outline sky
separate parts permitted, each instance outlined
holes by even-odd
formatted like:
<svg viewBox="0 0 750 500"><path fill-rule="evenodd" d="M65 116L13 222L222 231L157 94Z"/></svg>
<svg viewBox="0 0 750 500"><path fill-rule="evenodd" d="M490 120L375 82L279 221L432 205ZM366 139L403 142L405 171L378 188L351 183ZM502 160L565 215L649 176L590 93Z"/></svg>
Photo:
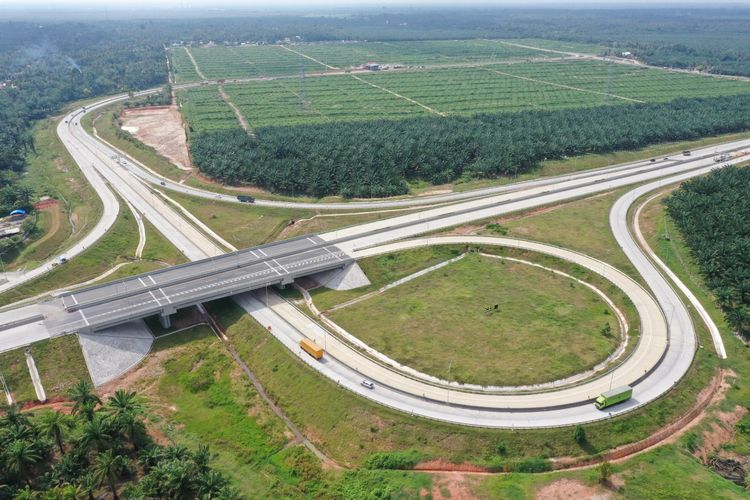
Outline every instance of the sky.
<svg viewBox="0 0 750 500"><path fill-rule="evenodd" d="M176 8L251 10L312 9L316 7L346 7L350 8L363 7L420 7L433 5L462 7L473 6L525 6L540 5L566 8L574 5L583 6L624 7L629 5L636 6L669 6L702 5L714 7L718 5L750 5L750 0L744 0L709 2L705 0L543 0L470 0L468 2L459 0L285 0L160 0L156 3L152 0L6 0L4 8L28 9L33 8L65 8L118 9L149 8L153 9Z"/></svg>

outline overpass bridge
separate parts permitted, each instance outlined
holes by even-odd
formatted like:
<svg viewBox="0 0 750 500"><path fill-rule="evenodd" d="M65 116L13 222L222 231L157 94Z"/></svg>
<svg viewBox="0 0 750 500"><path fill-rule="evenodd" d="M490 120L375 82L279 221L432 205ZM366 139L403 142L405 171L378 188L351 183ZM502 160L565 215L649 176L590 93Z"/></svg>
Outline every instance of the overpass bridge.
<svg viewBox="0 0 750 500"><path fill-rule="evenodd" d="M271 243L134 276L116 281L68 292L48 302L45 326L51 336L74 332L88 333L108 327L154 315L159 315L162 325L168 328L170 315L180 309L204 302L274 285L282 287L293 282L297 278L344 267L354 260L342 250L314 234L292 239Z"/></svg>

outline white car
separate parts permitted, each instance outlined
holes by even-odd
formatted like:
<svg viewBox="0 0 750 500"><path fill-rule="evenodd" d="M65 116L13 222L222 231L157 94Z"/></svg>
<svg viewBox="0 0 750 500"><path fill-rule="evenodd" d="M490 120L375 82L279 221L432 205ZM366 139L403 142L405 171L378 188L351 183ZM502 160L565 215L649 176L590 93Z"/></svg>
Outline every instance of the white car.
<svg viewBox="0 0 750 500"><path fill-rule="evenodd" d="M374 387L375 387L373 382L365 379L366 380L362 380L361 385L369 389L374 389Z"/></svg>

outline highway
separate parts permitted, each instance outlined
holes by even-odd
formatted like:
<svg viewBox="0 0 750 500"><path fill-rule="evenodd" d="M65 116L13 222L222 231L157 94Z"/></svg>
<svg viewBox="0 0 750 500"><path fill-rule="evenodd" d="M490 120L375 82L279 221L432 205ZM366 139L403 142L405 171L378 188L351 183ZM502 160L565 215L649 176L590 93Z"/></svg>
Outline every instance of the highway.
<svg viewBox="0 0 750 500"><path fill-rule="evenodd" d="M169 315L183 308L250 290L276 285L292 284L295 278L343 267L353 260L339 249L314 236L297 238L225 254L66 293L46 304L51 310L56 304L60 310L47 315L45 326L51 335L77 332L86 333L156 314Z"/></svg>
<svg viewBox="0 0 750 500"><path fill-rule="evenodd" d="M376 382L376 389L370 390L358 385L372 360L344 345L340 346L312 320L271 292L269 308L251 294L240 294L236 300L262 324L271 327L273 334L312 367L354 392L402 411L451 422L497 427L532 427L560 425L606 418L607 413L593 411L589 402L604 386L604 379L594 379L584 384L538 395L478 394L432 385L421 387L414 379L402 380L403 374L378 364L371 378ZM322 234L320 240L356 258L386 249L385 244L444 228L519 210L586 196L624 186L654 181L639 189L657 189L665 184L704 173L716 167L712 159L716 153L738 151L750 146L750 141L744 140L694 151L692 156L629 164L564 176L468 193L457 193L461 198L452 199L438 198L440 202L460 202L411 214ZM617 412L627 411L660 396L682 377L690 365L695 347L694 328L680 300L658 271L642 253L628 230L627 209L635 198L622 198L613 208L610 220L618 242L650 286L656 301L642 294L637 303L644 333L635 352L610 378L637 384L633 401L618 407ZM99 174L192 260L219 255L224 250L207 235L196 228L149 190L141 176L112 159L117 153L84 132L79 124L82 113L79 109L67 118L69 123L58 132L66 147L76 149L84 171L91 165L91 174ZM101 297L90 291L81 295L82 300L104 316L117 313L134 293L129 284L120 289L110 288ZM329 353L321 363L299 352L296 342L303 334L316 338L321 335ZM591 259L580 254L536 243L540 252L563 251L569 259ZM74 313L78 310L72 303L75 293L59 300ZM604 267L607 279L618 279L618 271ZM637 296L637 289L624 281L618 284ZM163 298L150 298L149 307L163 304ZM372 206L382 207L384 202L373 201ZM727 163L743 161L738 157Z"/></svg>

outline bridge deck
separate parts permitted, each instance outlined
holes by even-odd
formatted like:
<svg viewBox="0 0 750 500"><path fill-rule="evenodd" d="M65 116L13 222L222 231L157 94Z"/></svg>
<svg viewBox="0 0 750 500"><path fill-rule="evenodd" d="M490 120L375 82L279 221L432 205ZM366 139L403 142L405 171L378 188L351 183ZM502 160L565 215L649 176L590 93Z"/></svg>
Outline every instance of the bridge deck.
<svg viewBox="0 0 750 500"><path fill-rule="evenodd" d="M296 278L344 266L354 260L334 245L329 245L316 236L306 236L223 255L72 292L61 297L63 309L61 313L47 316L47 327L54 333L77 331L92 331L131 320L161 313L170 314L178 309L202 302L272 285L290 283Z"/></svg>

